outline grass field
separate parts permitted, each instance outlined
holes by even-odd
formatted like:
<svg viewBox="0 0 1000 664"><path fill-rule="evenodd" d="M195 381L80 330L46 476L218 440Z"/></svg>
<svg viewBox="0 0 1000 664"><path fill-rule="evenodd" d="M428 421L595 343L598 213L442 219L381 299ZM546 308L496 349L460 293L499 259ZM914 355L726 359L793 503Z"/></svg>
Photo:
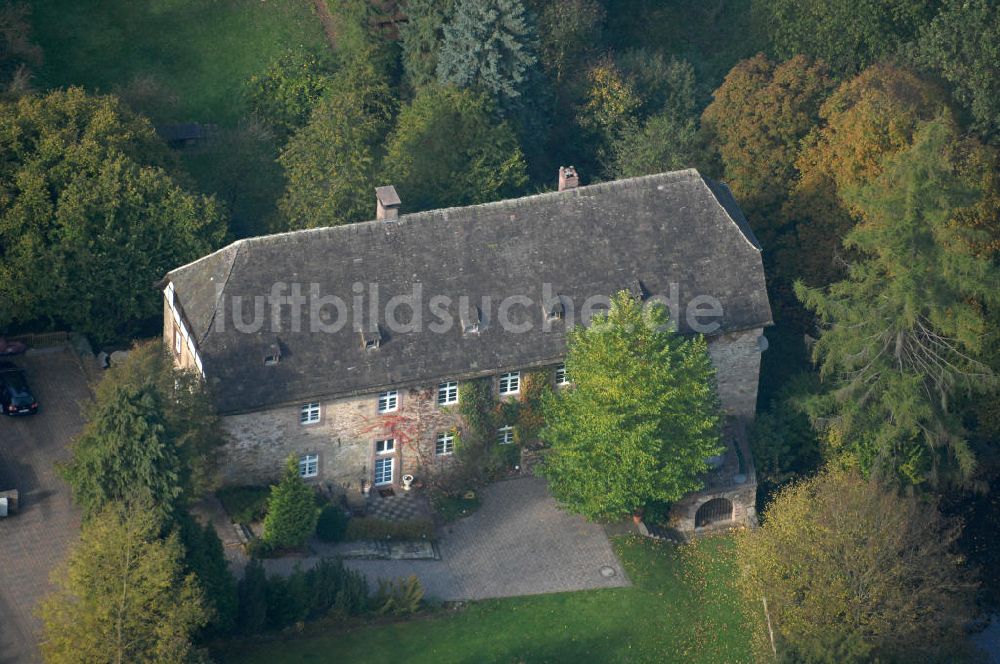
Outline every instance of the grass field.
<svg viewBox="0 0 1000 664"><path fill-rule="evenodd" d="M282 50L295 45L324 48L322 29L307 0L104 0L95 3L76 0L37 0L32 3L35 38L44 50L45 62L36 80L41 87L80 85L94 91L111 92L141 76L152 76L178 98L171 120L209 122L230 126L244 113L240 93L244 79L260 70Z"/></svg>
<svg viewBox="0 0 1000 664"><path fill-rule="evenodd" d="M263 69L286 49L302 46L317 52L327 48L321 24L309 0L104 0L95 3L76 0L38 0L33 3L34 38L43 49L45 61L34 82L41 89L80 85L92 92L119 94L137 111L150 117L156 123L195 122L219 125L223 131L208 149L182 151L182 162L203 193L215 193L230 206L232 234L236 237L264 233L283 184L281 171L274 163L279 146L270 142L259 145L244 141L252 152L233 147L238 125L247 114L243 82ZM241 173L253 173L246 182L232 172L238 167ZM246 163L233 164L233 149Z"/></svg>
<svg viewBox="0 0 1000 664"><path fill-rule="evenodd" d="M755 609L745 610L731 583L735 572L732 541L716 538L681 548L630 537L614 542L634 587L602 590L476 602L455 612L445 610L404 622L342 630L317 625L292 638L239 646L214 653L223 663L306 663L404 660L411 663L484 662L684 662L726 663L753 662L750 629L761 629L762 616Z"/></svg>

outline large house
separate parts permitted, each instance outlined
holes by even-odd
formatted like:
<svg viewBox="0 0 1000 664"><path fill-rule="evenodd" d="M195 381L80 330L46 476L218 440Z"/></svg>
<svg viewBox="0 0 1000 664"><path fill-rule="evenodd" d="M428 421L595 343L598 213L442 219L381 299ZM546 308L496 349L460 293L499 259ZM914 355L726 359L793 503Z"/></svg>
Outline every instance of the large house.
<svg viewBox="0 0 1000 664"><path fill-rule="evenodd" d="M446 467L462 424L456 405L461 382L489 376L499 398L516 398L526 371L548 371L557 390L573 379L562 369L566 329L604 308L609 295L626 289L638 298L664 301L682 333L704 332L718 375L719 397L727 418L727 453L715 460L704 490L677 507L681 530L752 519L755 485L752 464L740 431L754 415L764 328L772 323L759 245L727 187L688 170L579 187L572 168L561 168L558 191L480 205L400 215L401 201L392 187L377 188L375 221L244 239L169 273L164 282L164 335L180 366L197 368L208 382L231 439L221 465L225 482L247 484L274 481L290 453L298 457L301 476L355 499L368 487L398 487L404 474L416 476ZM497 432L499 445L512 440L507 427Z"/></svg>

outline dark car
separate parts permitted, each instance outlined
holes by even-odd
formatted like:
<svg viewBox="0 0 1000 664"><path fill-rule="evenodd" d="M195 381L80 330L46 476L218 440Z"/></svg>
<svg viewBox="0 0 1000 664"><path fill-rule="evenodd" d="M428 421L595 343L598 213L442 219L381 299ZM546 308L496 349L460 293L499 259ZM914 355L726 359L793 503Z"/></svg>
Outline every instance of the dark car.
<svg viewBox="0 0 1000 664"><path fill-rule="evenodd" d="M0 336L0 356L4 356L15 355L23 353L28 349L25 343L18 341L8 341Z"/></svg>
<svg viewBox="0 0 1000 664"><path fill-rule="evenodd" d="M24 370L10 362L0 362L0 406L4 414L11 416L33 414L38 411L38 404L27 383Z"/></svg>

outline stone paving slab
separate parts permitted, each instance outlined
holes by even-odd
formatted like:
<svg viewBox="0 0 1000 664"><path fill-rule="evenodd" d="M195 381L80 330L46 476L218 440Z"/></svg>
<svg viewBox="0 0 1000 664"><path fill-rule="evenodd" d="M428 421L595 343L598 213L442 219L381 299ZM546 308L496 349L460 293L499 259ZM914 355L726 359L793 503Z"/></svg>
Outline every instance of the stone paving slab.
<svg viewBox="0 0 1000 664"><path fill-rule="evenodd" d="M320 558L325 557L340 557L346 559L420 560L438 560L440 556L432 542L428 541L410 541L363 540L336 544L327 544L314 541L310 546Z"/></svg>
<svg viewBox="0 0 1000 664"><path fill-rule="evenodd" d="M37 642L40 623L33 613L38 600L50 591L49 574L64 558L69 547L79 536L80 514L71 503L69 488L56 474L55 464L68 458L68 444L82 427L81 408L90 401L90 392L80 363L70 351L54 348L13 358L14 363L27 369L29 382L40 403L39 414L18 418L0 417L0 489L17 488L21 495L21 513L0 521L0 664L9 664L39 661Z"/></svg>
<svg viewBox="0 0 1000 664"><path fill-rule="evenodd" d="M559 509L541 478L521 478L496 483L482 490L482 505L478 511L446 527L437 544L442 560L346 560L346 565L367 575L371 585L376 586L378 578L397 578L414 574L420 578L428 598L450 601L460 601L623 586L631 585L602 527ZM305 568L315 563L319 557L290 560L267 560L264 565L271 573L287 573L297 564Z"/></svg>
<svg viewBox="0 0 1000 664"><path fill-rule="evenodd" d="M366 501L366 516L387 521L399 522L417 519L433 519L433 510L426 495L415 490L408 492L400 490L393 495L383 498L374 492Z"/></svg>

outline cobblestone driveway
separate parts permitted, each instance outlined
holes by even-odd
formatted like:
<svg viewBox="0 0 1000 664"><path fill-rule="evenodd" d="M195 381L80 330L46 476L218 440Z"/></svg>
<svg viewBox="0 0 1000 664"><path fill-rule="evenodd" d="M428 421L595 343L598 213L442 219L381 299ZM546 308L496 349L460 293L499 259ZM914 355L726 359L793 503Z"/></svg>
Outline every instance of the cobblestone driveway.
<svg viewBox="0 0 1000 664"><path fill-rule="evenodd" d="M347 560L345 564L366 574L373 585L380 578L393 578L416 574L422 582L428 597L451 601L527 595L630 585L602 527L559 509L540 478L522 478L495 483L482 491L482 505L478 511L448 526L438 542L442 560ZM297 561L306 568L313 560L266 560L268 571L287 572ZM602 567L610 568L615 574L609 577L602 574Z"/></svg>
<svg viewBox="0 0 1000 664"><path fill-rule="evenodd" d="M69 489L56 474L54 464L67 456L66 446L81 427L80 404L90 399L86 381L78 362L69 351L57 350L13 358L14 362L27 369L29 382L42 407L37 415L23 418L0 417L0 489L16 488L20 491L21 513L0 521L0 664L38 661L37 639L38 621L33 614L37 601L49 591L49 574L62 561L70 544L79 534L79 514L70 502Z"/></svg>

